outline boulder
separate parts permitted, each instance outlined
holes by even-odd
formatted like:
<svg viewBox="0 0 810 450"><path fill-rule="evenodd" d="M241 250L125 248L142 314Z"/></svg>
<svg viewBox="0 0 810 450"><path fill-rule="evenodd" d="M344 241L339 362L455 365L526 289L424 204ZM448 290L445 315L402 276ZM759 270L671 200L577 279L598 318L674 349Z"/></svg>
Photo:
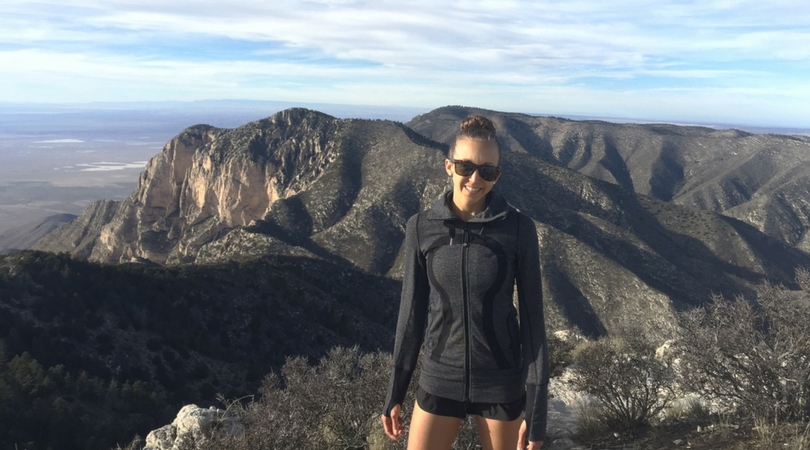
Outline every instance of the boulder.
<svg viewBox="0 0 810 450"><path fill-rule="evenodd" d="M180 450L184 448L195 448L199 445L204 443L214 435L240 437L244 435L245 430L243 425L226 411L212 407L205 409L192 404L184 406L180 411L172 424L164 426L149 433L146 439L146 445L143 450Z"/></svg>

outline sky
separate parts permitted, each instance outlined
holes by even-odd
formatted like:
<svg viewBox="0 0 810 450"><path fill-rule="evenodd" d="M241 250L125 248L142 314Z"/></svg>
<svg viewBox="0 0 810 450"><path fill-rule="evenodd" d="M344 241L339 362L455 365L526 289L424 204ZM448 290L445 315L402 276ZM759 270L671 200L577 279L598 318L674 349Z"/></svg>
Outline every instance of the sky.
<svg viewBox="0 0 810 450"><path fill-rule="evenodd" d="M86 0L34 1L0 0L0 102L29 103L146 102L230 99L424 108L425 112L448 104L534 114L655 120L679 123L712 123L810 128L810 1L744 0L489 1L237 0L222 1L122 0Z"/></svg>

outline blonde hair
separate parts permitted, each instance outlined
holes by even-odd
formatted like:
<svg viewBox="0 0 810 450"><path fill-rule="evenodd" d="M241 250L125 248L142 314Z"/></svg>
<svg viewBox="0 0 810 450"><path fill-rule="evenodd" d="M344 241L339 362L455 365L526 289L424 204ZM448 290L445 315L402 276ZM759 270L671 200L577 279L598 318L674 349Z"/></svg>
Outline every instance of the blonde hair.
<svg viewBox="0 0 810 450"><path fill-rule="evenodd" d="M496 129L494 123L487 118L481 115L475 115L468 117L461 122L459 130L454 141L449 150L448 156L452 158L455 148L456 142L462 139L467 139L480 142L495 142L499 161L501 156L501 149L500 144L496 135Z"/></svg>

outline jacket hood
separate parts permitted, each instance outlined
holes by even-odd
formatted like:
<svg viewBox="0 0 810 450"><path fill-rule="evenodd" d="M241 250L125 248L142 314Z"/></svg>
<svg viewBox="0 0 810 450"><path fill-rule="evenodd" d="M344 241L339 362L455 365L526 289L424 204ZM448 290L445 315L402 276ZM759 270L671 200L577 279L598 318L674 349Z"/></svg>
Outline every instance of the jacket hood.
<svg viewBox="0 0 810 450"><path fill-rule="evenodd" d="M480 212L469 221L471 223L481 223L490 222L504 218L511 208L504 197L493 191L491 191L486 197L487 206L484 211ZM450 209L449 204L452 200L453 191L448 191L434 203L427 213L427 218L433 220L452 220L459 219Z"/></svg>

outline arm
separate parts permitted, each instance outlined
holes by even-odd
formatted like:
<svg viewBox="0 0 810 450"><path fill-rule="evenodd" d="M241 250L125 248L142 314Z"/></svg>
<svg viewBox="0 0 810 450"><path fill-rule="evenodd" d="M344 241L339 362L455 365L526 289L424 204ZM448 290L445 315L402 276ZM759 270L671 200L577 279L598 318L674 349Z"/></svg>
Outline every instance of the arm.
<svg viewBox="0 0 810 450"><path fill-rule="evenodd" d="M417 225L418 214L409 220L406 227L404 272L402 290L393 357L393 370L383 413L383 421L388 432L389 422L395 431L399 428L395 426L400 422L399 413L417 362L424 335L429 299L429 286L425 259L420 248ZM394 418L392 412L396 413Z"/></svg>
<svg viewBox="0 0 810 450"><path fill-rule="evenodd" d="M529 441L545 441L548 399L549 366L544 317L538 241L536 229L533 222L528 216L520 215L518 231L519 251L516 278L520 312L520 325L522 353L526 375L526 401L525 416Z"/></svg>

